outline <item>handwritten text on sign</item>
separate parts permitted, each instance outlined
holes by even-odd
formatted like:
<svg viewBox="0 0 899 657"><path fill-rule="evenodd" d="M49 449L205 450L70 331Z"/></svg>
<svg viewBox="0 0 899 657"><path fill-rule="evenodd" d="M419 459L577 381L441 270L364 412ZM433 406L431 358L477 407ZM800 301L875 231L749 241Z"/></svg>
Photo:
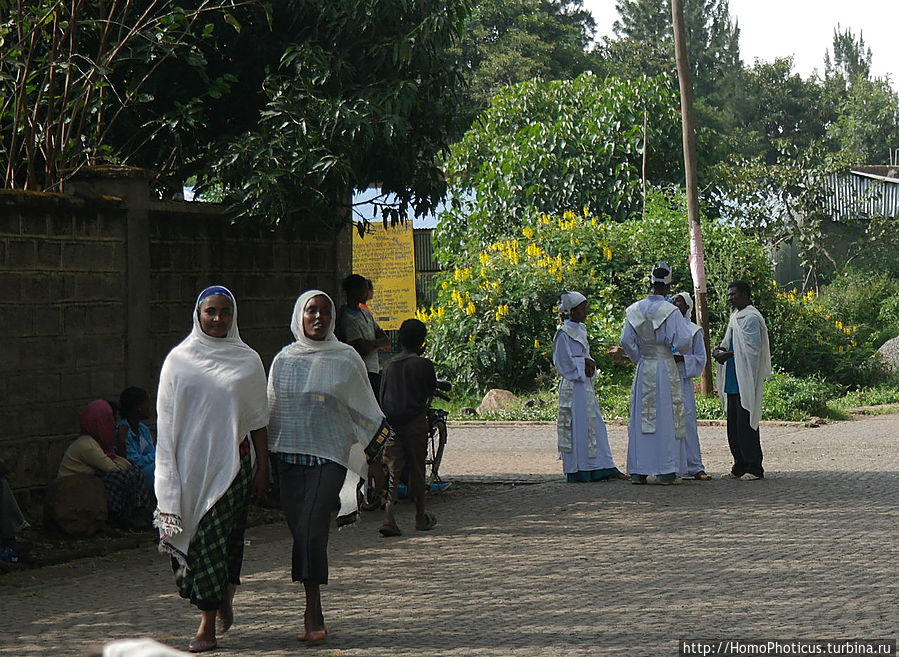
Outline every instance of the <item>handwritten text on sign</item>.
<svg viewBox="0 0 899 657"><path fill-rule="evenodd" d="M353 230L353 272L372 280L375 288L374 297L368 303L377 322L384 330L398 330L404 320L415 316L416 300L413 227L410 221L403 225L386 228L379 224L370 224L364 238L359 236L358 231Z"/></svg>

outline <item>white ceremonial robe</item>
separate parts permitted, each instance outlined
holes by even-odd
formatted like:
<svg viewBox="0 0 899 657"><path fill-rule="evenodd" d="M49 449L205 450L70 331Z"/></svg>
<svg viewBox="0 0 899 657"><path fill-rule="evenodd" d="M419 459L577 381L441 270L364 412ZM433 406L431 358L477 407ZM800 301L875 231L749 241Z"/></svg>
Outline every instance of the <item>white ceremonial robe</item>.
<svg viewBox="0 0 899 657"><path fill-rule="evenodd" d="M559 385L559 418L557 426L560 456L565 474L615 468L608 440L607 431L596 397L592 379L585 375L585 358L591 358L585 330L577 323L566 319L566 327L556 332L553 344L553 362L562 378Z"/></svg>
<svg viewBox="0 0 899 657"><path fill-rule="evenodd" d="M677 364L682 386L686 432L684 440L680 442L680 458L677 471L678 476L685 477L694 475L699 472L704 472L705 468L702 462L697 423L697 417L694 384L694 379L701 375L706 363L707 357L704 341L704 337L701 327L691 322L690 327L693 332L692 351L688 354L683 354L684 361Z"/></svg>
<svg viewBox="0 0 899 657"><path fill-rule="evenodd" d="M650 295L628 308L620 342L630 359L637 364L631 395L627 465L628 474L651 475L674 474L678 468L680 441L684 436L682 390L671 350L672 346L683 354L691 353L692 341L690 324L675 306L659 295Z"/></svg>
<svg viewBox="0 0 899 657"><path fill-rule="evenodd" d="M757 429L760 422L764 380L771 376L771 360L768 333L766 323L760 312L753 305L748 305L741 310L736 311L732 314L721 346L726 349L733 349L736 378L739 386L741 406L750 413L750 428ZM726 364L718 364L717 385L723 408L727 414L727 397L725 389Z"/></svg>

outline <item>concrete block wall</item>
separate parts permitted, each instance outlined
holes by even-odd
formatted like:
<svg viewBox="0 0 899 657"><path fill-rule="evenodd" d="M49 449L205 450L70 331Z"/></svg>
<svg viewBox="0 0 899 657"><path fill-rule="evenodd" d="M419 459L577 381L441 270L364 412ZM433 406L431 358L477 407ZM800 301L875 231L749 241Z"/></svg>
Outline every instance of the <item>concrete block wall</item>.
<svg viewBox="0 0 899 657"><path fill-rule="evenodd" d="M35 194L5 191L0 192L0 356L0 395L4 401L0 410L0 456L12 470L10 481L15 488L29 490L43 485L54 472L64 449L78 429L78 411L95 397L117 397L123 383L125 282L124 209L121 202L109 199L85 200L57 194Z"/></svg>
<svg viewBox="0 0 899 657"><path fill-rule="evenodd" d="M237 298L239 327L242 339L259 353L267 369L277 351L293 340L289 325L294 303L301 292L311 288L324 289L338 302L339 282L349 269L349 231L317 238L304 237L292 231L260 229L222 222L215 206L161 204L151 205L150 220L151 300L149 317L152 346L151 369L153 388L158 384L157 375L166 354L191 331L193 306L198 293L209 285L220 284L229 288Z"/></svg>
<svg viewBox="0 0 899 657"><path fill-rule="evenodd" d="M198 291L211 284L226 284L237 296L241 337L260 353L267 368L278 349L293 339L289 327L294 302L301 292L314 286L332 294L338 304L339 281L349 272L351 261L350 230L314 237L286 230L272 230L230 224L218 206L197 203L152 201L145 171L122 169L94 171L69 188L77 195L0 191L0 399L0 455L11 471L9 478L21 505L38 518L44 485L54 477L64 449L78 433L78 412L94 398L116 399L127 385L146 387L154 401L160 366L167 352L190 332L192 308Z"/></svg>

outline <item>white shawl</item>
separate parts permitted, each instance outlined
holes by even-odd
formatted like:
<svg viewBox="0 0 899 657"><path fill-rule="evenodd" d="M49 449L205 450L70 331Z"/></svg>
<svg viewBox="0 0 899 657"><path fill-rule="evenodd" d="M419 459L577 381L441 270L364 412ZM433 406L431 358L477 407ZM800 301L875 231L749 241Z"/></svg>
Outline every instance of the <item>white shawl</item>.
<svg viewBox="0 0 899 657"><path fill-rule="evenodd" d="M328 459L347 467L347 477L340 495L340 516L350 516L356 509L356 490L359 479L367 478L367 464L364 449L381 428L384 416L373 394L364 362L354 348L337 340L334 334L334 306L327 294L318 290L311 290L302 294L295 304L291 324L296 341L280 350L272 363L268 384L268 400L271 416L269 427L269 445L272 452L307 454ZM332 319L325 340L314 340L305 335L303 328L303 312L308 300L318 295L327 297L332 306Z"/></svg>
<svg viewBox="0 0 899 657"><path fill-rule="evenodd" d="M153 521L160 533L159 550L174 555L184 567L190 543L202 518L227 490L239 470L238 444L252 431L266 426L269 414L265 391L265 373L260 356L240 339L237 322L237 303L233 301L233 321L225 338L214 338L202 332L197 313L199 298L192 314L193 328L189 336L169 352L162 366L157 397L157 442L155 476L155 493L159 504Z"/></svg>
<svg viewBox="0 0 899 657"><path fill-rule="evenodd" d="M752 305L747 306L732 313L721 347L729 350L733 339L734 362L737 380L740 391L741 406L749 412L751 429L757 429L760 422L764 380L771 375L771 362L769 340L765 320L759 311ZM726 413L727 403L725 388L726 364L718 364L717 385L722 404Z"/></svg>

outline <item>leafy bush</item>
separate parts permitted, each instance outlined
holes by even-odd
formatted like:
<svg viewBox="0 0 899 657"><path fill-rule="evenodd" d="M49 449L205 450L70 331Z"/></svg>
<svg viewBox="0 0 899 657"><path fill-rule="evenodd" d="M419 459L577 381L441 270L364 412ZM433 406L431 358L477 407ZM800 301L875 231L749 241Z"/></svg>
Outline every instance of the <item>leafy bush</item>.
<svg viewBox="0 0 899 657"><path fill-rule="evenodd" d="M884 340L899 334L899 284L899 280L883 272L874 272L860 271L849 269L836 278L821 291L818 301L825 311L835 317L839 317L843 323L857 327L857 341L878 347ZM881 339L882 331L888 338Z"/></svg>
<svg viewBox="0 0 899 657"><path fill-rule="evenodd" d="M800 421L813 416L826 417L832 414L826 402L838 394L838 387L816 376L802 378L783 372L774 372L771 378L765 383L762 408L762 419L775 419L793 421Z"/></svg>
<svg viewBox="0 0 899 657"><path fill-rule="evenodd" d="M541 388L552 378L551 345L557 322L554 308L563 290L580 290L590 299L591 313L587 322L594 357L603 361L607 348L618 343L626 306L647 294L647 271L657 260L667 260L674 269L673 289L692 289L687 260L689 246L681 200L677 194L652 193L648 200L645 218L620 222L600 220L586 212L576 213L568 211L559 216L541 214L526 220L516 233L477 252L459 253L460 265L444 275L434 308L419 311L419 318L430 323L431 352L444 371L452 372L455 382L468 390L483 390L492 386L519 389ZM712 340L723 334L727 316L726 283L735 278L746 278L757 291L761 306L772 305L771 266L760 246L736 229L709 221L704 227L709 279L709 306L717 310L712 313ZM602 370L610 370L610 362L599 362Z"/></svg>
<svg viewBox="0 0 899 657"><path fill-rule="evenodd" d="M812 291L804 295L798 295L796 289L788 292L776 292L773 309L768 318L769 332L773 362L796 376L816 375L844 385L869 385L883 379L884 372L879 358L871 346L860 341L858 326L847 324L826 310Z"/></svg>

